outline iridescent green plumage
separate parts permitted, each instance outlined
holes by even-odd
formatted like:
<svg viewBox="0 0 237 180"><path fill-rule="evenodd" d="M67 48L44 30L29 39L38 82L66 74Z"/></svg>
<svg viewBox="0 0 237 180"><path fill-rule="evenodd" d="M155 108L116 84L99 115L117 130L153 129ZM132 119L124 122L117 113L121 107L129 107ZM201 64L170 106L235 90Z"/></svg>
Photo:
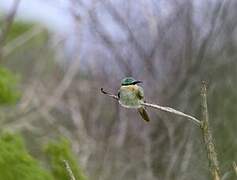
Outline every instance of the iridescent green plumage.
<svg viewBox="0 0 237 180"><path fill-rule="evenodd" d="M119 103L124 107L129 108L137 108L139 113L145 121L149 121L149 117L142 104L144 101L144 95L143 88L137 85L139 83L141 83L141 81L138 81L131 77L126 77L128 78L124 78L121 82L121 86L118 95L119 99Z"/></svg>

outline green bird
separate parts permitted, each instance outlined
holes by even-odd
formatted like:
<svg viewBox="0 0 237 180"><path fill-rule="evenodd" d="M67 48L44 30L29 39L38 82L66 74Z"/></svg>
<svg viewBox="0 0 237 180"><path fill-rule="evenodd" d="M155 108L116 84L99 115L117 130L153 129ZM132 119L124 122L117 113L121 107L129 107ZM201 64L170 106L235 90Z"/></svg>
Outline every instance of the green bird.
<svg viewBox="0 0 237 180"><path fill-rule="evenodd" d="M121 86L118 93L119 102L123 107L130 108L136 108L141 116L146 122L150 121L150 119L143 105L142 104L144 101L144 94L143 89L142 87L137 85L138 84L143 82L141 81L133 79L135 78L129 77L125 77L121 82Z"/></svg>

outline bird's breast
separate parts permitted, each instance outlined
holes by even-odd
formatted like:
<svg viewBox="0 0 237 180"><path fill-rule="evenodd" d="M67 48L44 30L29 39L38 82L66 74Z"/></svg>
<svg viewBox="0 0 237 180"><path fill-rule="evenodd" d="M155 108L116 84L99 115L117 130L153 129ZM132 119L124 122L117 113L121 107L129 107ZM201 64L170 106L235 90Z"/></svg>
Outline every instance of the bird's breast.
<svg viewBox="0 0 237 180"><path fill-rule="evenodd" d="M122 86L120 89L120 99L119 101L122 106L129 108L137 108L141 107L141 102L143 101L139 99L137 95L138 91L139 91L139 87L136 85L129 85L127 86Z"/></svg>

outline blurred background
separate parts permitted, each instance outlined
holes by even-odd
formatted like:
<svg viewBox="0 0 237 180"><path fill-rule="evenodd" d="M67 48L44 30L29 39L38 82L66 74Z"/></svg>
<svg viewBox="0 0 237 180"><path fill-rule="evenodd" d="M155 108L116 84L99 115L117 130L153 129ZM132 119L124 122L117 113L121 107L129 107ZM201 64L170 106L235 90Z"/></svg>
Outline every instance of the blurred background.
<svg viewBox="0 0 237 180"><path fill-rule="evenodd" d="M192 123L182 118L152 109L148 109L152 122L144 123L135 110L121 108L117 102L100 93L101 86L116 95L121 79L127 76L132 76L136 79L142 80L147 102L175 108L199 118L200 114L200 91L201 81L205 80L208 84L208 101L210 124L218 154L223 179L235 179L232 167L232 162L237 160L237 142L236 137L237 119L237 81L237 0L139 0L135 1L129 0L47 0L0 0L0 66L6 68L17 77L17 83L15 88L19 91L20 96L15 103L7 103L1 102L0 111L0 123L1 131L8 131L20 134L23 138L30 154L41 162L45 162L42 152L42 147L46 143L59 137L67 138L70 142L76 161L89 180L192 180L209 179L208 164L200 130ZM43 163L43 167L47 168L47 163ZM11 78L5 81L12 82Z"/></svg>

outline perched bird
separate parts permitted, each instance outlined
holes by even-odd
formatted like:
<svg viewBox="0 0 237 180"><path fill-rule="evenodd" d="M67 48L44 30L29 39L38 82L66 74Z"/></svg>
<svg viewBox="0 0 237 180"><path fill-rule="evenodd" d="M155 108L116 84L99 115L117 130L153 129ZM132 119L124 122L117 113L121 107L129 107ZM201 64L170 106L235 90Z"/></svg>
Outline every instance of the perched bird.
<svg viewBox="0 0 237 180"><path fill-rule="evenodd" d="M137 85L138 84L143 82L141 81L133 79L135 78L129 77L125 77L121 82L121 86L118 93L119 102L123 107L130 108L136 108L143 119L148 122L149 121L150 121L149 117L145 109L141 103L145 102L144 101L144 95L143 88Z"/></svg>

